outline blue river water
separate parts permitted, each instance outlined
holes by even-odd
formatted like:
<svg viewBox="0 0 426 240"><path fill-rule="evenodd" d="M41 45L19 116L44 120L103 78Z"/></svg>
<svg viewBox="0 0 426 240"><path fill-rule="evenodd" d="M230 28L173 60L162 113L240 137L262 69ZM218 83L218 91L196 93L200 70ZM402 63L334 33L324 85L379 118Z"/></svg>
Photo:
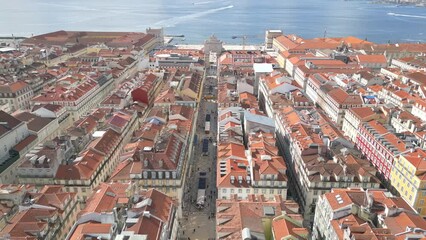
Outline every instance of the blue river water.
<svg viewBox="0 0 426 240"><path fill-rule="evenodd" d="M251 43L262 43L266 29L280 29L287 33L294 33L307 38L326 36L334 37L350 35L376 42L426 42L426 11L425 7L374 4L366 0L355 0L351 1L337 0L207 0L123 0L117 1L97 0L2 0L0 10L0 36L29 36L59 30L121 31L144 31L149 27L165 27L165 34L185 34L185 39L182 43L201 43L213 33L226 43L241 43L241 39L232 39L233 35L247 36L247 41Z"/></svg>

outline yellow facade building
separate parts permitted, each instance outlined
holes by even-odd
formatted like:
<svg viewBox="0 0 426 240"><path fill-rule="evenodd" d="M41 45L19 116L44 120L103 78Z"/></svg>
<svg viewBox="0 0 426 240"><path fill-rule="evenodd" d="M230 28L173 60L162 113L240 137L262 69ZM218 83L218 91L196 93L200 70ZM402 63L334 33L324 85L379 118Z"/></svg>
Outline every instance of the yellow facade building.
<svg viewBox="0 0 426 240"><path fill-rule="evenodd" d="M422 217L426 217L426 207L425 203L426 199L426 151L420 149L416 149L416 150L403 155L397 157L394 162L394 166L391 173L391 183L394 188L400 193L401 197L409 203Z"/></svg>

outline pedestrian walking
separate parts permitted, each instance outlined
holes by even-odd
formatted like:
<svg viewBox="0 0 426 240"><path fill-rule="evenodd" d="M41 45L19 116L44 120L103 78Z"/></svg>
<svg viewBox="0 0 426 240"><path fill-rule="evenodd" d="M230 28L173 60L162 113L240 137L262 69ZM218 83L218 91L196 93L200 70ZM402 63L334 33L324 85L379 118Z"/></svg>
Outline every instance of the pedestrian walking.
<svg viewBox="0 0 426 240"><path fill-rule="evenodd" d="M193 230L193 233L195 233L195 227Z"/></svg>

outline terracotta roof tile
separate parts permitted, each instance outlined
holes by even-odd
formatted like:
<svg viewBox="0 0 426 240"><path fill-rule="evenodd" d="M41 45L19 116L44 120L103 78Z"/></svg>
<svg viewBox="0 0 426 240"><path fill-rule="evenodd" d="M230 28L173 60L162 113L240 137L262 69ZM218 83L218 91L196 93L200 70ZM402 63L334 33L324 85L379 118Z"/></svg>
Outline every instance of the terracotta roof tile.
<svg viewBox="0 0 426 240"><path fill-rule="evenodd" d="M376 63L387 64L387 60L385 56L386 55L356 55L358 62L363 63Z"/></svg>

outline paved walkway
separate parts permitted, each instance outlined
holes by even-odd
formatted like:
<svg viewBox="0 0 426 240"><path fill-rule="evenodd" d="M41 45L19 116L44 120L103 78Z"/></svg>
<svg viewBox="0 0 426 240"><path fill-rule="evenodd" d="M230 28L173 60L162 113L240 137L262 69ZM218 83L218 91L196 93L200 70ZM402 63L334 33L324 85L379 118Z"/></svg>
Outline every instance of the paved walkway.
<svg viewBox="0 0 426 240"><path fill-rule="evenodd" d="M187 218L189 220L183 219L182 225L182 230L180 230L180 239L186 239L197 240L195 239L202 240L215 239L215 228L212 228L212 226L215 226L215 222L214 218L210 218L203 213L197 214L192 214Z"/></svg>
<svg viewBox="0 0 426 240"><path fill-rule="evenodd" d="M207 101L206 102L203 97L199 104L196 134L197 142L194 143L194 153L192 163L189 170L189 175L187 179L186 189L184 189L183 200L183 218L180 220L179 239L198 239L202 240L215 239L215 232L216 224L214 216L216 211L215 204L217 192L216 185L216 144L215 144L217 132L217 105L215 102ZM198 191L198 183L200 172L206 172L206 198L204 207L200 209L196 207L196 202ZM204 83L203 95L207 95L211 93L209 86L215 84L215 79L207 78ZM207 135L204 130L206 114L210 114L211 130ZM208 153L203 155L202 143L203 139L209 139ZM213 91L214 87L210 87Z"/></svg>

